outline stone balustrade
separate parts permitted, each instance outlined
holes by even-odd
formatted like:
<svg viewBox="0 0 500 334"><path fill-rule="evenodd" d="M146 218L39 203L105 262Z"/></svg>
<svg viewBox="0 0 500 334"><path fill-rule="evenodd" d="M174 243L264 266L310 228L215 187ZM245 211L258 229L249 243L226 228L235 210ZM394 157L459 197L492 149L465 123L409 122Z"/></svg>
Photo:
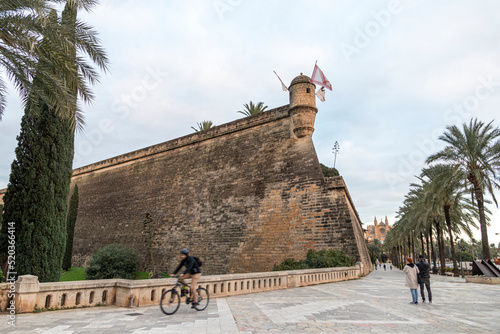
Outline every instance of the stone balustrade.
<svg viewBox="0 0 500 334"><path fill-rule="evenodd" d="M36 309L60 309L78 307L89 307L105 305L115 305L123 307L132 307L154 305L158 305L163 292L173 287L177 283L175 278L161 279L137 280L113 279L66 282L39 283L37 276L25 275L19 277L15 284L15 313L21 313L32 312ZM224 297L236 295L306 286L355 279L359 278L363 273L363 265L359 261L356 266L331 268L253 273L202 276L197 284L209 290L210 298ZM0 310L7 311L11 301L8 297L11 286L5 283L0 285Z"/></svg>

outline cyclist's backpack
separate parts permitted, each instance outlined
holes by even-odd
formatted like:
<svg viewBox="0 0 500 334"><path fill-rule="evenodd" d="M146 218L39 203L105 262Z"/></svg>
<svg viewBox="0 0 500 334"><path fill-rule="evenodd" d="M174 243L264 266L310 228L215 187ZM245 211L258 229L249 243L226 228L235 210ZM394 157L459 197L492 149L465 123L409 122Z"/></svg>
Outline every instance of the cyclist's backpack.
<svg viewBox="0 0 500 334"><path fill-rule="evenodd" d="M199 267L200 267L204 264L203 263L197 256L193 256L194 260L197 262Z"/></svg>

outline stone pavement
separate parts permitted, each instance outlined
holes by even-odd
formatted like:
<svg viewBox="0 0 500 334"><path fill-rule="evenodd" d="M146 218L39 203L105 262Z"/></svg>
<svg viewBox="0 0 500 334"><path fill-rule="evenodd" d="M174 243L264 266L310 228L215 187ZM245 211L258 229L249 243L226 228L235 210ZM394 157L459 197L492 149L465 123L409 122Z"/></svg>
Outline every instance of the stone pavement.
<svg viewBox="0 0 500 334"><path fill-rule="evenodd" d="M461 278L433 276L431 282L434 297L433 304L409 304L411 297L409 289L404 286L404 275L400 270L384 271L380 269L358 280L224 298L214 299L205 311L199 312L182 305L177 313L171 316L164 316L157 306L128 309L112 306L17 315L16 327L7 325L7 314L0 314L0 333L121 333L150 334L157 333L266 333L270 332L287 333L334 332L367 333L500 333L499 313L500 309L500 286L465 283Z"/></svg>

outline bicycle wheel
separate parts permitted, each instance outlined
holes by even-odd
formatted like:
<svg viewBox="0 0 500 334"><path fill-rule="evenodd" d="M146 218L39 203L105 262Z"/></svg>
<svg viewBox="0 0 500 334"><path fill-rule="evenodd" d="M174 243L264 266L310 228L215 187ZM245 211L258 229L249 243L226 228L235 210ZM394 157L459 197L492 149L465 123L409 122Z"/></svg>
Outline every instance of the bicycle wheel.
<svg viewBox="0 0 500 334"><path fill-rule="evenodd" d="M160 308L163 313L167 315L170 315L175 313L178 309L180 305L180 299L179 295L175 289L171 289L163 293L163 294L160 301Z"/></svg>
<svg viewBox="0 0 500 334"><path fill-rule="evenodd" d="M197 291L198 301L198 305L194 308L199 311L203 311L208 306L209 302L209 295L208 291L204 288L199 288L195 291Z"/></svg>

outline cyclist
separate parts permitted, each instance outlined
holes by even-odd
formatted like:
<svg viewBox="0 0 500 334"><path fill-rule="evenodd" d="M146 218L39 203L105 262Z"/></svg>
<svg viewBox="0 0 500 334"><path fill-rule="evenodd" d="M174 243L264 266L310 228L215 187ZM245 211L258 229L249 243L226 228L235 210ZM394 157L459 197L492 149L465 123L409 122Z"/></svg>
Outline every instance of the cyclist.
<svg viewBox="0 0 500 334"><path fill-rule="evenodd" d="M201 276L201 271L197 261L191 256L189 256L189 250L183 248L180 252L181 261L179 265L174 272L172 276L178 273L184 265L185 269L184 272L179 276L179 280L185 284L185 279L192 278L191 285L191 296L192 304L191 308L195 308L198 304L197 299L196 285L198 281Z"/></svg>

